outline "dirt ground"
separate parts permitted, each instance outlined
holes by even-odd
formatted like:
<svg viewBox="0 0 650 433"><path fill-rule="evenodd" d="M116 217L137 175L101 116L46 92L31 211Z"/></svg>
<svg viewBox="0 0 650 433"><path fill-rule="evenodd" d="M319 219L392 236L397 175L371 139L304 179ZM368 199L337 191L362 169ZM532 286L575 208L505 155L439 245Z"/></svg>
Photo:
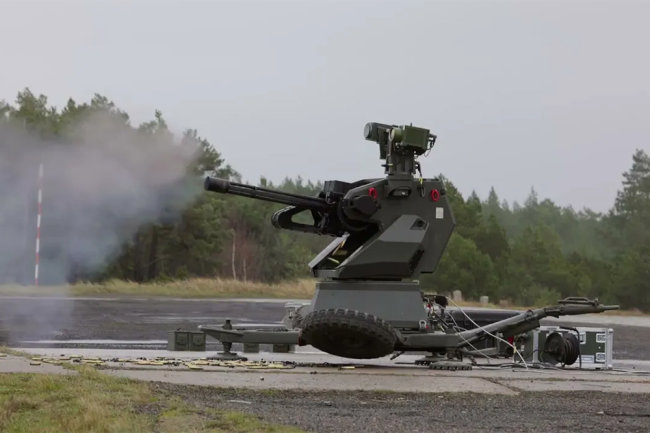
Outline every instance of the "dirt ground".
<svg viewBox="0 0 650 433"><path fill-rule="evenodd" d="M593 392L525 393L515 396L466 394L432 394L363 392L252 391L157 383L152 385L157 391L178 395L186 402L205 407L234 409L254 414L269 422L295 426L318 433L362 432L431 432L439 429L448 432L478 432L493 431L542 432L579 431L600 432L650 432L650 394L635 395Z"/></svg>

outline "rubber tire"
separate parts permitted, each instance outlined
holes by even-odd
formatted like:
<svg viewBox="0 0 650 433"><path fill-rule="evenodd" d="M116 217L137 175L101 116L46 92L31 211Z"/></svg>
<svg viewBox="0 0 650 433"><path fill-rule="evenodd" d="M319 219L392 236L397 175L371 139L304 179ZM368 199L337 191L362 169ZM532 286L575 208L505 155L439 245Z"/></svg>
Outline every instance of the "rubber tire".
<svg viewBox="0 0 650 433"><path fill-rule="evenodd" d="M342 357L360 359L368 359L382 357L393 352L396 340L396 335L391 325L383 320L373 315L349 309L329 309L314 311L306 315L302 322L302 327L300 337L303 341L325 352Z"/></svg>

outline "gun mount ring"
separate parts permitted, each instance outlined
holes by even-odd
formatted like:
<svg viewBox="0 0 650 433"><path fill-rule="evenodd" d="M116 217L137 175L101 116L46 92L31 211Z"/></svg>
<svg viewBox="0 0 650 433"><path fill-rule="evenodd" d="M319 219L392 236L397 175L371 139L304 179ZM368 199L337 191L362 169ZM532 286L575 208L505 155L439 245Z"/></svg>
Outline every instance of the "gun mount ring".
<svg viewBox="0 0 650 433"><path fill-rule="evenodd" d="M300 337L304 342L328 353L348 358L365 359L382 357L393 352L396 340L396 335L391 325L383 320L373 315L350 309L328 309L311 312L303 319Z"/></svg>

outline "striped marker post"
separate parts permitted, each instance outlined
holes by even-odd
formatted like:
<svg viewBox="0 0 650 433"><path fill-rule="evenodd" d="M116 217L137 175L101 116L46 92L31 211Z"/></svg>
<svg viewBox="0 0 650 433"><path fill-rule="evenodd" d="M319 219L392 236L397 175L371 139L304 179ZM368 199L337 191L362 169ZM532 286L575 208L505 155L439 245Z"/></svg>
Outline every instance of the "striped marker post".
<svg viewBox="0 0 650 433"><path fill-rule="evenodd" d="M37 215L36 232L35 255L35 259L34 282L35 286L39 286L39 273L40 251L40 237L41 231L42 211L43 189L43 182L44 166L42 162L39 166L38 178L38 182L37 187L38 187L37 198Z"/></svg>

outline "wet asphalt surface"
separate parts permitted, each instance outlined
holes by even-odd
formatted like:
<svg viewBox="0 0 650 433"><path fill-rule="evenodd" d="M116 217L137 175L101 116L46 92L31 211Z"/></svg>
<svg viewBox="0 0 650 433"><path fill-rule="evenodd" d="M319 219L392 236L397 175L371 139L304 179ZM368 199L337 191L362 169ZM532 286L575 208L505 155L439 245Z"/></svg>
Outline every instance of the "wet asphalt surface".
<svg viewBox="0 0 650 433"><path fill-rule="evenodd" d="M518 431L525 432L650 432L650 393L642 394L587 392L523 392L516 396L473 394L430 394L357 391L353 392L311 391L261 391L153 383L152 387L158 392L174 394L192 405L249 412L268 422L296 426L311 432L428 432L438 430L449 432ZM177 328L194 329L201 324L220 324L228 317L239 323L278 322L284 314L284 302L245 302L198 300L86 298L82 299L0 297L0 325L8 331L12 346L46 346L42 343L27 343L36 340L53 340L64 346L93 347L89 342L70 344L69 340L146 340L152 348L164 348L168 332ZM614 359L650 360L650 327L614 326ZM209 338L208 350L217 349L217 343ZM116 348L122 343L113 342Z"/></svg>
<svg viewBox="0 0 650 433"><path fill-rule="evenodd" d="M12 344L22 346L28 341L41 340L54 340L63 342L71 340L167 340L168 332L180 328L190 330L197 330L198 325L223 323L228 317L239 323L256 323L280 321L284 313L284 303L268 302L237 302L204 300L115 298L32 298L0 297L0 321L9 332ZM160 344L154 344L155 348L163 348Z"/></svg>
<svg viewBox="0 0 650 433"><path fill-rule="evenodd" d="M202 324L222 324L228 317L235 323L245 323L249 324L279 322L284 314L284 302L211 300L116 298L54 298L0 297L0 322L9 333L10 344L17 346L44 345L49 344L27 342L42 340L54 340L67 347L93 347L92 342L70 343L70 340L141 340L140 348L164 349L169 332L179 328L193 330ZM614 326L614 359L627 359L650 360L650 327ZM208 338L208 350L216 349L220 346L216 341ZM113 346L117 348L129 347L114 341ZM104 341L97 344L105 347ZM568 320L563 324L572 325ZM595 324L596 328L604 326Z"/></svg>

